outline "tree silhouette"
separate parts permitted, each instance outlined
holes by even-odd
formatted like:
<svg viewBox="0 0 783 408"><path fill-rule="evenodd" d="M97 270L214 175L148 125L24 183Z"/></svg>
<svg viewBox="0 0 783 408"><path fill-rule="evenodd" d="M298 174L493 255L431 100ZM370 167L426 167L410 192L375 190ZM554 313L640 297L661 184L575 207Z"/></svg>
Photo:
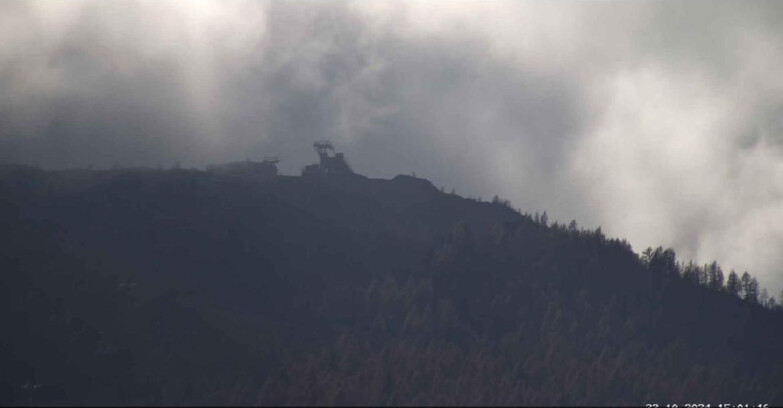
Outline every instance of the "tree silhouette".
<svg viewBox="0 0 783 408"><path fill-rule="evenodd" d="M746 300L753 304L759 303L759 285L757 280L755 277L751 277L747 292L747 296Z"/></svg>
<svg viewBox="0 0 783 408"><path fill-rule="evenodd" d="M647 264L649 269L655 273L665 276L679 275L679 269L676 262L676 252L671 248L664 249L660 246L654 250L650 248L643 253L643 261Z"/></svg>
<svg viewBox="0 0 783 408"><path fill-rule="evenodd" d="M683 269L682 273L683 279L692 283L696 284L700 284L699 280L700 272L700 267L691 260Z"/></svg>
<svg viewBox="0 0 783 408"><path fill-rule="evenodd" d="M751 276L747 271L743 273L741 280L741 292L742 298L750 303L758 303L759 289L758 282L756 278Z"/></svg>
<svg viewBox="0 0 783 408"><path fill-rule="evenodd" d="M742 284L735 271L731 270L728 277L726 285L726 291L730 294L739 297L742 290Z"/></svg>
<svg viewBox="0 0 783 408"><path fill-rule="evenodd" d="M718 265L716 261L713 261L707 268L708 283L708 287L715 290L722 290L724 282L724 277L722 269Z"/></svg>
<svg viewBox="0 0 783 408"><path fill-rule="evenodd" d="M751 276L746 270L742 275L740 279L740 297L745 300L749 300L751 291Z"/></svg>
<svg viewBox="0 0 783 408"><path fill-rule="evenodd" d="M769 297L768 292L766 288L761 289L761 290L759 294L758 300L761 305L767 307L769 306L768 301L769 301Z"/></svg>

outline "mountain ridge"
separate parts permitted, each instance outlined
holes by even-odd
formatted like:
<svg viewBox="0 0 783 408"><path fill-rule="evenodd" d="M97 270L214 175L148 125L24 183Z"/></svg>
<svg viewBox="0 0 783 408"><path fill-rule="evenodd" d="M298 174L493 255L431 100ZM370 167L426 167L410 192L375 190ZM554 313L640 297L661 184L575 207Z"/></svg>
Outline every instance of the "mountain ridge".
<svg viewBox="0 0 783 408"><path fill-rule="evenodd" d="M353 175L257 178L188 170L41 171L29 167L0 168L0 219L9 226L2 235L5 302L2 316L11 329L0 350L3 373L0 400L9 403L164 403L321 404L342 403L617 404L650 401L716 401L781 402L782 359L775 342L783 333L782 314L687 281L672 253L660 249L638 256L625 241L605 238L600 232L555 225L516 211L501 201L481 202L441 192L427 180L401 175L389 180Z"/></svg>

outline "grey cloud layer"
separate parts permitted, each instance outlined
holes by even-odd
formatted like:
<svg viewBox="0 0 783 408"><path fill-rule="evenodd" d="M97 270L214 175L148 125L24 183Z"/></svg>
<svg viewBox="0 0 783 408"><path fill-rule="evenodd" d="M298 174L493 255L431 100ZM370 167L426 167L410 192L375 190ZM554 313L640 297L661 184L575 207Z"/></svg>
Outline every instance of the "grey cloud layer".
<svg viewBox="0 0 783 408"><path fill-rule="evenodd" d="M412 171L466 195L489 197L497 193L528 211L547 210L557 219L602 227L610 234L629 238L636 249L658 244L673 245L683 255L704 262L715 258L726 266L749 270L771 289L783 287L783 258L777 249L783 242L783 125L783 79L776 72L783 63L779 22L783 20L783 7L771 2L575 2L304 2L77 2L0 2L0 48L0 161L32 163L50 167L172 164L195 165L280 154L283 172L294 173L315 158L308 148L313 139L332 138L359 171L371 176L387 177Z"/></svg>

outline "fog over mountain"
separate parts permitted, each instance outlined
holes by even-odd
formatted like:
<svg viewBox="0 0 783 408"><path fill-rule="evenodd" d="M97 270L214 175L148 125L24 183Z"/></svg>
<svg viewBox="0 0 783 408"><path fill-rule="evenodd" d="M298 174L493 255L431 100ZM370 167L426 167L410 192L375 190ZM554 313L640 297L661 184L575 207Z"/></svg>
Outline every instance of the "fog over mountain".
<svg viewBox="0 0 783 408"><path fill-rule="evenodd" d="M551 219L602 228L608 235L627 238L637 252L648 246L672 245L680 258L719 262L727 269L748 270L776 295L783 286L783 87L783 32L783 4L776 2L399 2L326 2L184 1L138 1L0 2L0 146L0 162L34 164L45 168L171 165L178 160L186 167L279 154L281 173L294 174L316 159L310 147L314 139L331 138L358 172L375 178L413 172L459 194L489 198L496 193L526 211L548 211Z"/></svg>

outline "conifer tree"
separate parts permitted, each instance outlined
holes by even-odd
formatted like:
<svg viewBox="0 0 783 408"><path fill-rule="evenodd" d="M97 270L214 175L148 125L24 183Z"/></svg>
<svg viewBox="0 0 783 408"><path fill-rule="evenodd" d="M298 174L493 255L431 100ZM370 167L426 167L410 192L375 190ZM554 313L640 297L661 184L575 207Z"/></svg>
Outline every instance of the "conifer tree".
<svg viewBox="0 0 783 408"><path fill-rule="evenodd" d="M735 271L731 270L727 280L726 287L726 291L731 294L735 296L740 296L741 283Z"/></svg>

